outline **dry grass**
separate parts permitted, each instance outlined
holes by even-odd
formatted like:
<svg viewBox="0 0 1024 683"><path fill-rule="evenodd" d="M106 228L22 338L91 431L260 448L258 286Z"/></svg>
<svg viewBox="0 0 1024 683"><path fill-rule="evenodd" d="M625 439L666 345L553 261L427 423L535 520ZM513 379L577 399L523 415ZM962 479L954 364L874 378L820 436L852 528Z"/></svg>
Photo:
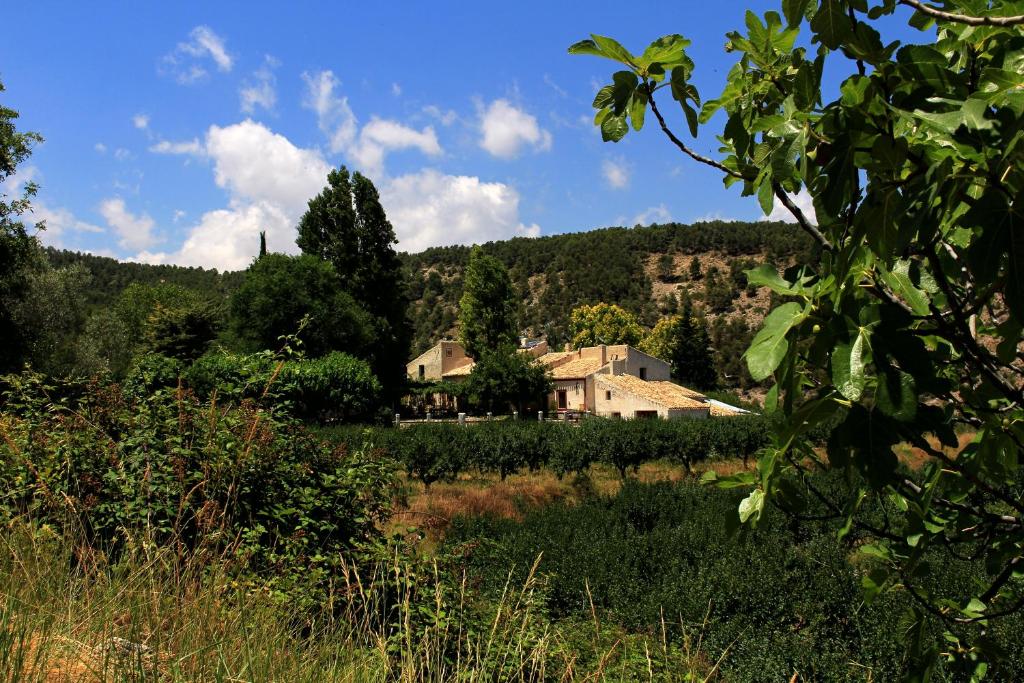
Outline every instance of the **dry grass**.
<svg viewBox="0 0 1024 683"><path fill-rule="evenodd" d="M521 519L525 512L561 501L573 503L595 493L608 496L616 494L623 484L614 468L602 465L593 465L584 477L570 475L560 479L550 470L514 474L502 481L497 475L463 475L456 481L448 483L435 483L426 489L418 480L405 480L405 495L397 504L389 531L399 533L412 527L425 536L429 543L436 542L454 517L488 515L509 519ZM689 474L682 466L667 462L647 462L629 476L644 482L675 481L698 477L711 468L725 475L744 470L742 459L701 463Z"/></svg>
<svg viewBox="0 0 1024 683"><path fill-rule="evenodd" d="M404 498L398 502L390 530L396 533L413 526L431 542L436 542L455 516L493 515L500 518L521 519L524 512L560 501L575 502L592 493L608 496L616 494L622 483L614 468L595 463L583 477L567 476L560 479L549 470L511 475L503 481L496 475L463 475L456 481L448 483L435 483L428 490L418 481L406 479ZM698 462L689 473L679 464L662 461L644 463L631 477L643 482L676 481L698 478L706 472L713 470L721 476L729 476L755 467L756 461L752 459L745 465L741 458ZM904 443L895 449L900 460L912 469L918 469L932 458L924 451ZM959 445L955 448L942 447L933 437L928 440L934 446L954 458L973 438L973 432L959 435ZM818 455L825 461L826 455L822 449Z"/></svg>

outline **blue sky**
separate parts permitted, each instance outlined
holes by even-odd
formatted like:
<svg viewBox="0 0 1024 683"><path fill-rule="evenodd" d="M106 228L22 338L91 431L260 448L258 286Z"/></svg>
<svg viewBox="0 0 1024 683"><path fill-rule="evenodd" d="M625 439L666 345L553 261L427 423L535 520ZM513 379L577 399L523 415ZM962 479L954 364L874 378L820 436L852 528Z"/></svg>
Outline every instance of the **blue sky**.
<svg viewBox="0 0 1024 683"><path fill-rule="evenodd" d="M722 187L720 176L683 159L652 126L616 144L603 143L591 123L593 94L615 68L605 59L568 56L566 47L593 32L614 36L636 52L660 34L679 32L692 40L697 84L706 99L718 93L735 58L723 52L726 31L742 27L744 11L778 8L778 2L692 3L450 3L446 2L332 3L17 3L5 13L12 30L0 46L0 78L7 88L2 103L22 112L21 128L37 130L47 138L18 176L41 184L34 218L46 218L45 243L127 259L233 269L245 267L258 247L258 231L267 229L272 250L294 251L294 226L308 199L322 188L328 168L344 164L363 171L376 181L403 250L657 221L760 217L756 203ZM717 146L709 129L695 147L710 154ZM683 126L674 104L665 104L682 132Z"/></svg>

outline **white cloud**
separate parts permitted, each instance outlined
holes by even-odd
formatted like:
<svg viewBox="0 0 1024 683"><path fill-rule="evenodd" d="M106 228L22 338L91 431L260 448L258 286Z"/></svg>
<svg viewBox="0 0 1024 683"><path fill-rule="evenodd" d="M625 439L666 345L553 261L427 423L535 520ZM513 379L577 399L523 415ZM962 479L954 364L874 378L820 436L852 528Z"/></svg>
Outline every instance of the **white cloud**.
<svg viewBox="0 0 1024 683"><path fill-rule="evenodd" d="M317 150L301 148L259 123L248 120L227 127L210 126L203 147L212 164L215 182L229 194L227 207L207 212L194 223L180 249L174 253L142 251L134 257L138 260L233 269L246 268L258 250L259 231L266 231L270 250L296 253L295 226L310 199L324 187L330 166ZM508 184L483 182L477 177L447 175L431 168L415 173L378 181L382 204L396 230L402 251L417 251L430 246L504 239L518 235L539 236L541 227L519 220L519 193ZM442 153L432 129L417 130L377 118L367 123L358 139L381 146L381 150L415 148L430 156Z"/></svg>
<svg viewBox="0 0 1024 683"><path fill-rule="evenodd" d="M690 223L711 222L731 222L739 220L738 218L723 213L719 211L707 213L690 220Z"/></svg>
<svg viewBox="0 0 1024 683"><path fill-rule="evenodd" d="M189 35L190 41L179 43L172 52L164 56L160 71L172 75L179 84L191 84L203 79L209 74L203 64L208 57L221 72L229 72L233 65L233 58L226 49L224 40L208 27L202 25L194 28Z"/></svg>
<svg viewBox="0 0 1024 683"><path fill-rule="evenodd" d="M184 217L186 216L186 211L178 209L173 212L173 216L172 221L176 224Z"/></svg>
<svg viewBox="0 0 1024 683"><path fill-rule="evenodd" d="M319 128L328 138L328 146L331 153L346 153L358 170L376 180L384 177L384 158L388 152L404 149L416 149L429 156L441 155L442 151L434 129L428 125L420 131L395 121L373 117L360 131L357 118L348 103L348 99L336 92L340 84L331 71L322 71L315 74L304 73L303 78L307 86L303 105L317 113Z"/></svg>
<svg viewBox="0 0 1024 683"><path fill-rule="evenodd" d="M38 237L46 245L57 247L65 246L64 238L70 234L83 232L94 233L104 233L104 228L79 219L68 209L61 207L50 207L46 202L45 189L32 199L30 210L19 217L28 228L40 230ZM0 183L0 196L21 197L26 183L39 181L41 175L37 167L27 164Z"/></svg>
<svg viewBox="0 0 1024 683"><path fill-rule="evenodd" d="M131 152L124 148L117 148L114 153L115 158L119 161L123 161L131 158Z"/></svg>
<svg viewBox="0 0 1024 683"><path fill-rule="evenodd" d="M535 117L514 106L504 99L497 99L480 112L480 127L482 135L479 143L482 148L494 156L509 159L518 156L523 145L529 145L536 151L544 151L550 149L552 141L551 134L539 126Z"/></svg>
<svg viewBox="0 0 1024 683"><path fill-rule="evenodd" d="M648 225L654 223L667 223L672 221L672 216L663 202L657 206L650 207L633 218L631 225Z"/></svg>
<svg viewBox="0 0 1024 683"><path fill-rule="evenodd" d="M94 150L99 154L105 154L107 150L106 144L97 142L94 146Z"/></svg>
<svg viewBox="0 0 1024 683"><path fill-rule="evenodd" d="M458 114L453 110L443 111L435 105L428 105L423 107L422 111L431 117L436 119L444 126L449 126L458 120Z"/></svg>
<svg viewBox="0 0 1024 683"><path fill-rule="evenodd" d="M318 152L297 147L282 135L274 133L264 125L248 119L240 123L224 127L211 126L206 136L206 153L214 162L215 180L218 186L226 189L233 198L248 202L265 201L288 210L289 214L304 210L307 201L325 185L330 167Z"/></svg>
<svg viewBox="0 0 1024 683"><path fill-rule="evenodd" d="M253 114L258 106L268 110L272 110L276 103L276 77L273 71L280 63L272 55L266 55L262 67L254 72L252 80L245 83L239 92L241 110L248 114Z"/></svg>
<svg viewBox="0 0 1024 683"><path fill-rule="evenodd" d="M307 91L303 102L304 106L316 112L320 129L328 137L330 152L338 153L350 146L355 140L357 129L357 120L348 102L347 97L336 96L334 91L340 84L331 71L327 70L314 74L305 73L301 76L306 83Z"/></svg>
<svg viewBox="0 0 1024 683"><path fill-rule="evenodd" d="M798 193L790 196L793 202L813 224L817 224L817 220L812 198L805 188ZM772 221L779 221L795 223L796 219L790 211L782 204L778 198L775 198L772 211L765 217L761 220Z"/></svg>
<svg viewBox="0 0 1024 683"><path fill-rule="evenodd" d="M392 94L397 97L402 94L402 89L399 83L392 83L391 88Z"/></svg>
<svg viewBox="0 0 1024 683"><path fill-rule="evenodd" d="M602 163L602 174L608 186L614 189L625 189L629 184L629 170L626 164L621 161L616 162L610 159L605 159Z"/></svg>
<svg viewBox="0 0 1024 683"><path fill-rule="evenodd" d="M99 207L99 211L109 225L120 237L120 246L127 249L136 250L146 249L154 245L158 240L153 234L154 220L146 214L135 215L128 211L124 201L119 198L110 198L103 201Z"/></svg>
<svg viewBox="0 0 1024 683"><path fill-rule="evenodd" d="M385 154L389 151L414 148L429 156L437 156L443 153L433 128L428 126L419 131L393 121L374 118L361 129L358 141L350 151L350 155L360 171L375 179L382 178L384 170L383 165Z"/></svg>
<svg viewBox="0 0 1024 683"><path fill-rule="evenodd" d="M211 126L201 147L213 164L214 181L229 194L226 208L205 212L191 228L180 249L175 252L140 252L134 258L138 261L202 266L231 270L244 269L258 251L260 231L267 231L268 248L275 251L296 253L295 226L306 207L306 203L324 187L330 166L317 151L300 148L262 124L248 120L224 127ZM174 221L184 218L184 212L175 211Z"/></svg>
<svg viewBox="0 0 1024 683"><path fill-rule="evenodd" d="M259 250L259 233L266 230L268 247L271 251L296 252L294 226L297 216L270 202L261 201L252 204L234 203L231 207L205 213L198 224L193 227L178 253L170 257L168 261L181 264L211 266L223 269L237 270L247 267ZM169 258L158 254L157 257Z"/></svg>
<svg viewBox="0 0 1024 683"><path fill-rule="evenodd" d="M163 140L149 147L149 151L154 153L167 154L201 155L204 151L203 146L197 138L193 138L192 140L175 142Z"/></svg>
<svg viewBox="0 0 1024 683"><path fill-rule="evenodd" d="M65 246L65 239L69 234L82 232L93 233L102 233L106 231L101 227L79 219L67 208L59 207L51 208L41 201L35 200L30 214L24 217L26 223L38 224L45 221L45 228L39 235L40 240L47 245L57 247Z"/></svg>
<svg viewBox="0 0 1024 683"><path fill-rule="evenodd" d="M381 200L390 220L395 228L401 250L413 252L432 246L486 242L521 235L535 237L541 232L537 224L525 225L519 219L519 194L513 187L499 182L486 183L476 177L447 175L433 169L426 169L418 173L401 176L388 181L381 189Z"/></svg>
<svg viewBox="0 0 1024 683"><path fill-rule="evenodd" d="M148 128L150 120L150 118L147 114L138 113L133 116L132 119L133 124L136 129L144 130Z"/></svg>

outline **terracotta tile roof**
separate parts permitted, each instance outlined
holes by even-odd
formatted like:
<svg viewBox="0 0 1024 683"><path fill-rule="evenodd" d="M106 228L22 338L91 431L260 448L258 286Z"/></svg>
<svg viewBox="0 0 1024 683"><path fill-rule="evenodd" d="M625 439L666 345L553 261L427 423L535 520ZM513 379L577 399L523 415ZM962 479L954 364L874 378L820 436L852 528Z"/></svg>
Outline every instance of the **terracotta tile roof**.
<svg viewBox="0 0 1024 683"><path fill-rule="evenodd" d="M603 366L599 359L583 358L577 358L561 365L555 367L551 369L551 374L554 379L575 379L584 378L600 369Z"/></svg>
<svg viewBox="0 0 1024 683"><path fill-rule="evenodd" d="M599 375L594 379L601 383L650 401L670 409L691 409L708 408L707 404L697 397L703 398L703 395L681 386L668 381L645 381L631 375Z"/></svg>
<svg viewBox="0 0 1024 683"><path fill-rule="evenodd" d="M568 357L577 355L575 351L561 351L559 352L548 352L537 357L536 362L548 366L550 366Z"/></svg>
<svg viewBox="0 0 1024 683"><path fill-rule="evenodd" d="M474 361L467 358L468 362L460 366L451 369L444 373L443 373L442 377L465 377L470 375L475 365Z"/></svg>

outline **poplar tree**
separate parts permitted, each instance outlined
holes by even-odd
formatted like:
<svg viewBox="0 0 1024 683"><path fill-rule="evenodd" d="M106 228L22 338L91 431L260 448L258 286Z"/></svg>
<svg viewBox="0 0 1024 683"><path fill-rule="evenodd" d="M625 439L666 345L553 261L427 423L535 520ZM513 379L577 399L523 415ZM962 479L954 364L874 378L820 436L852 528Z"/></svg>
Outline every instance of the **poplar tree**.
<svg viewBox="0 0 1024 683"><path fill-rule="evenodd" d="M406 317L408 294L401 264L394 247L397 242L394 230L379 199L379 194L371 181L359 173L350 174L346 167L328 173L328 185L308 203L308 209L299 222L297 243L303 253L315 256L331 263L340 279L342 288L375 319L376 340L371 364L390 398L397 398L404 377L404 365L408 355L411 333Z"/></svg>
<svg viewBox="0 0 1024 683"><path fill-rule="evenodd" d="M471 252L464 278L464 292L460 302L459 333L461 341L469 355L479 360L484 353L515 346L518 334L517 307L515 293L508 271L499 260L486 254L478 245Z"/></svg>

